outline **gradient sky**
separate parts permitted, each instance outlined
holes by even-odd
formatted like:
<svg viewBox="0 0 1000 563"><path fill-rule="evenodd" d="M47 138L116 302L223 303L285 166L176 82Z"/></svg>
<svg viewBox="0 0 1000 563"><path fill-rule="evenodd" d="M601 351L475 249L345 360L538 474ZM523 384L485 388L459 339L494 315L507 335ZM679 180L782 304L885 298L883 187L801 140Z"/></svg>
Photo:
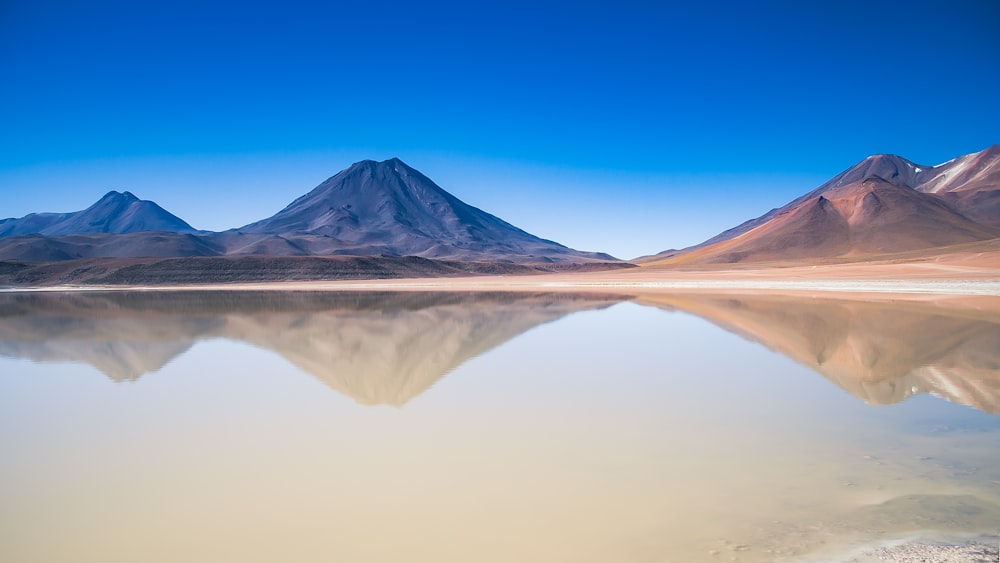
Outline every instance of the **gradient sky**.
<svg viewBox="0 0 1000 563"><path fill-rule="evenodd" d="M400 157L458 197L535 234L584 250L601 250L626 258L691 245L798 196L872 153L895 153L929 166L1000 142L1000 1L917 2L575 2L186 2L0 0L0 218L36 212L83 210L112 188L158 202L199 229L223 230L268 216L356 160Z"/></svg>

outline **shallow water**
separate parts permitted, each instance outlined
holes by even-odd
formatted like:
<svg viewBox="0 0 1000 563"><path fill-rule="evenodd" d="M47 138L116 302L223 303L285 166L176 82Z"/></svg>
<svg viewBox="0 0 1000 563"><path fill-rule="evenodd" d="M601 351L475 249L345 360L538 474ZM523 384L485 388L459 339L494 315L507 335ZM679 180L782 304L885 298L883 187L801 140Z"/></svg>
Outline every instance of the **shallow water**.
<svg viewBox="0 0 1000 563"><path fill-rule="evenodd" d="M713 561L836 560L857 545L921 535L927 538L1000 532L1000 319L993 308L766 297L638 297L498 294L92 293L0 295L0 561Z"/></svg>

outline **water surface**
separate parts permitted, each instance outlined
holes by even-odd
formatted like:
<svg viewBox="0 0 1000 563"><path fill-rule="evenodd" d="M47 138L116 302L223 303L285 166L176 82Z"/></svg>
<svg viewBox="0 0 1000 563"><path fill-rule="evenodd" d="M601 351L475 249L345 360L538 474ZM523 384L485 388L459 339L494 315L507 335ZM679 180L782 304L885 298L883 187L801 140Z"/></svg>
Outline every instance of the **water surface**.
<svg viewBox="0 0 1000 563"><path fill-rule="evenodd" d="M945 305L760 297L427 293L79 293L0 295L0 561L713 561L836 560L854 545L911 536L997 533L1000 521L1000 321L990 300Z"/></svg>

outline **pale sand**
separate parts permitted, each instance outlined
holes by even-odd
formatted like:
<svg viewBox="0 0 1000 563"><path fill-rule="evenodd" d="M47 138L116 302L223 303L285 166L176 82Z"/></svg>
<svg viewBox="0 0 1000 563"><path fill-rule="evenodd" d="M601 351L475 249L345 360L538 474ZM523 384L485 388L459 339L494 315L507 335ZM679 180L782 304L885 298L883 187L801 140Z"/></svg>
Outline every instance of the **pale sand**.
<svg viewBox="0 0 1000 563"><path fill-rule="evenodd" d="M897 563L924 563L928 562L941 563L994 563L998 561L998 550L996 546L982 545L965 545L961 546L943 545L909 544L888 548L880 548L855 561L859 563L870 561Z"/></svg>
<svg viewBox="0 0 1000 563"><path fill-rule="evenodd" d="M446 278L391 279L355 281L308 281L152 286L61 286L0 290L5 291L185 290L222 291L284 290L291 291L541 291L623 293L656 293L697 292L750 294L767 293L804 294L830 297L839 294L856 298L891 295L906 299L928 299L949 296L1000 296L1000 272L990 275L963 275L959 272L930 276L897 271L895 277L881 277L885 272L824 268L814 271L804 268L792 268L760 270L696 271L642 269L605 272L565 273L524 276L481 276Z"/></svg>
<svg viewBox="0 0 1000 563"><path fill-rule="evenodd" d="M720 294L754 294L775 293L822 297L867 298L885 298L915 300L941 299L950 296L977 296L1000 297L1000 281L970 280L806 280L797 281L746 279L716 280L683 279L647 280L592 279L574 279L561 274L529 277L488 277L354 281L284 282L150 286L117 285L113 286L58 286L38 288L0 289L1 292L41 291L48 292L71 291L452 291L575 292L631 294L694 292Z"/></svg>

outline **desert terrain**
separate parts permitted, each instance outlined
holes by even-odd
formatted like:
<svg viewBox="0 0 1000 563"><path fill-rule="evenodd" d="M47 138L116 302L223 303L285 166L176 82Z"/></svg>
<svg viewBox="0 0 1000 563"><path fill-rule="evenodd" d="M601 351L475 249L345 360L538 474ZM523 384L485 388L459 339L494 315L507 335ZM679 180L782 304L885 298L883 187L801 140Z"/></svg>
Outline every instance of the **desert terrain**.
<svg viewBox="0 0 1000 563"><path fill-rule="evenodd" d="M125 289L200 290L383 290L406 291L422 290L505 291L590 291L657 292L696 291L727 292L848 292L852 294L898 294L910 299L949 295L975 295L1000 296L1000 240L957 246L949 252L914 252L864 261L832 261L814 260L805 263L721 264L680 267L656 265L598 270L594 269L555 271L521 265L493 265L496 275L488 269L465 265L461 269L422 259L367 259L353 264L356 273L341 267L337 270L345 279L317 279L306 272L295 279L263 281L227 276L233 270L222 270L211 276L203 276L200 283L186 282L187 275L163 275L170 265L155 261L129 264L132 275L103 280L100 276L78 277L86 268L70 268L72 263L23 267L24 271L35 273L34 283L9 283L16 274L7 273L8 288L43 290ZM314 274L321 276L330 272L317 267ZM339 256L339 263L350 260ZM217 264L221 259L208 259Z"/></svg>

